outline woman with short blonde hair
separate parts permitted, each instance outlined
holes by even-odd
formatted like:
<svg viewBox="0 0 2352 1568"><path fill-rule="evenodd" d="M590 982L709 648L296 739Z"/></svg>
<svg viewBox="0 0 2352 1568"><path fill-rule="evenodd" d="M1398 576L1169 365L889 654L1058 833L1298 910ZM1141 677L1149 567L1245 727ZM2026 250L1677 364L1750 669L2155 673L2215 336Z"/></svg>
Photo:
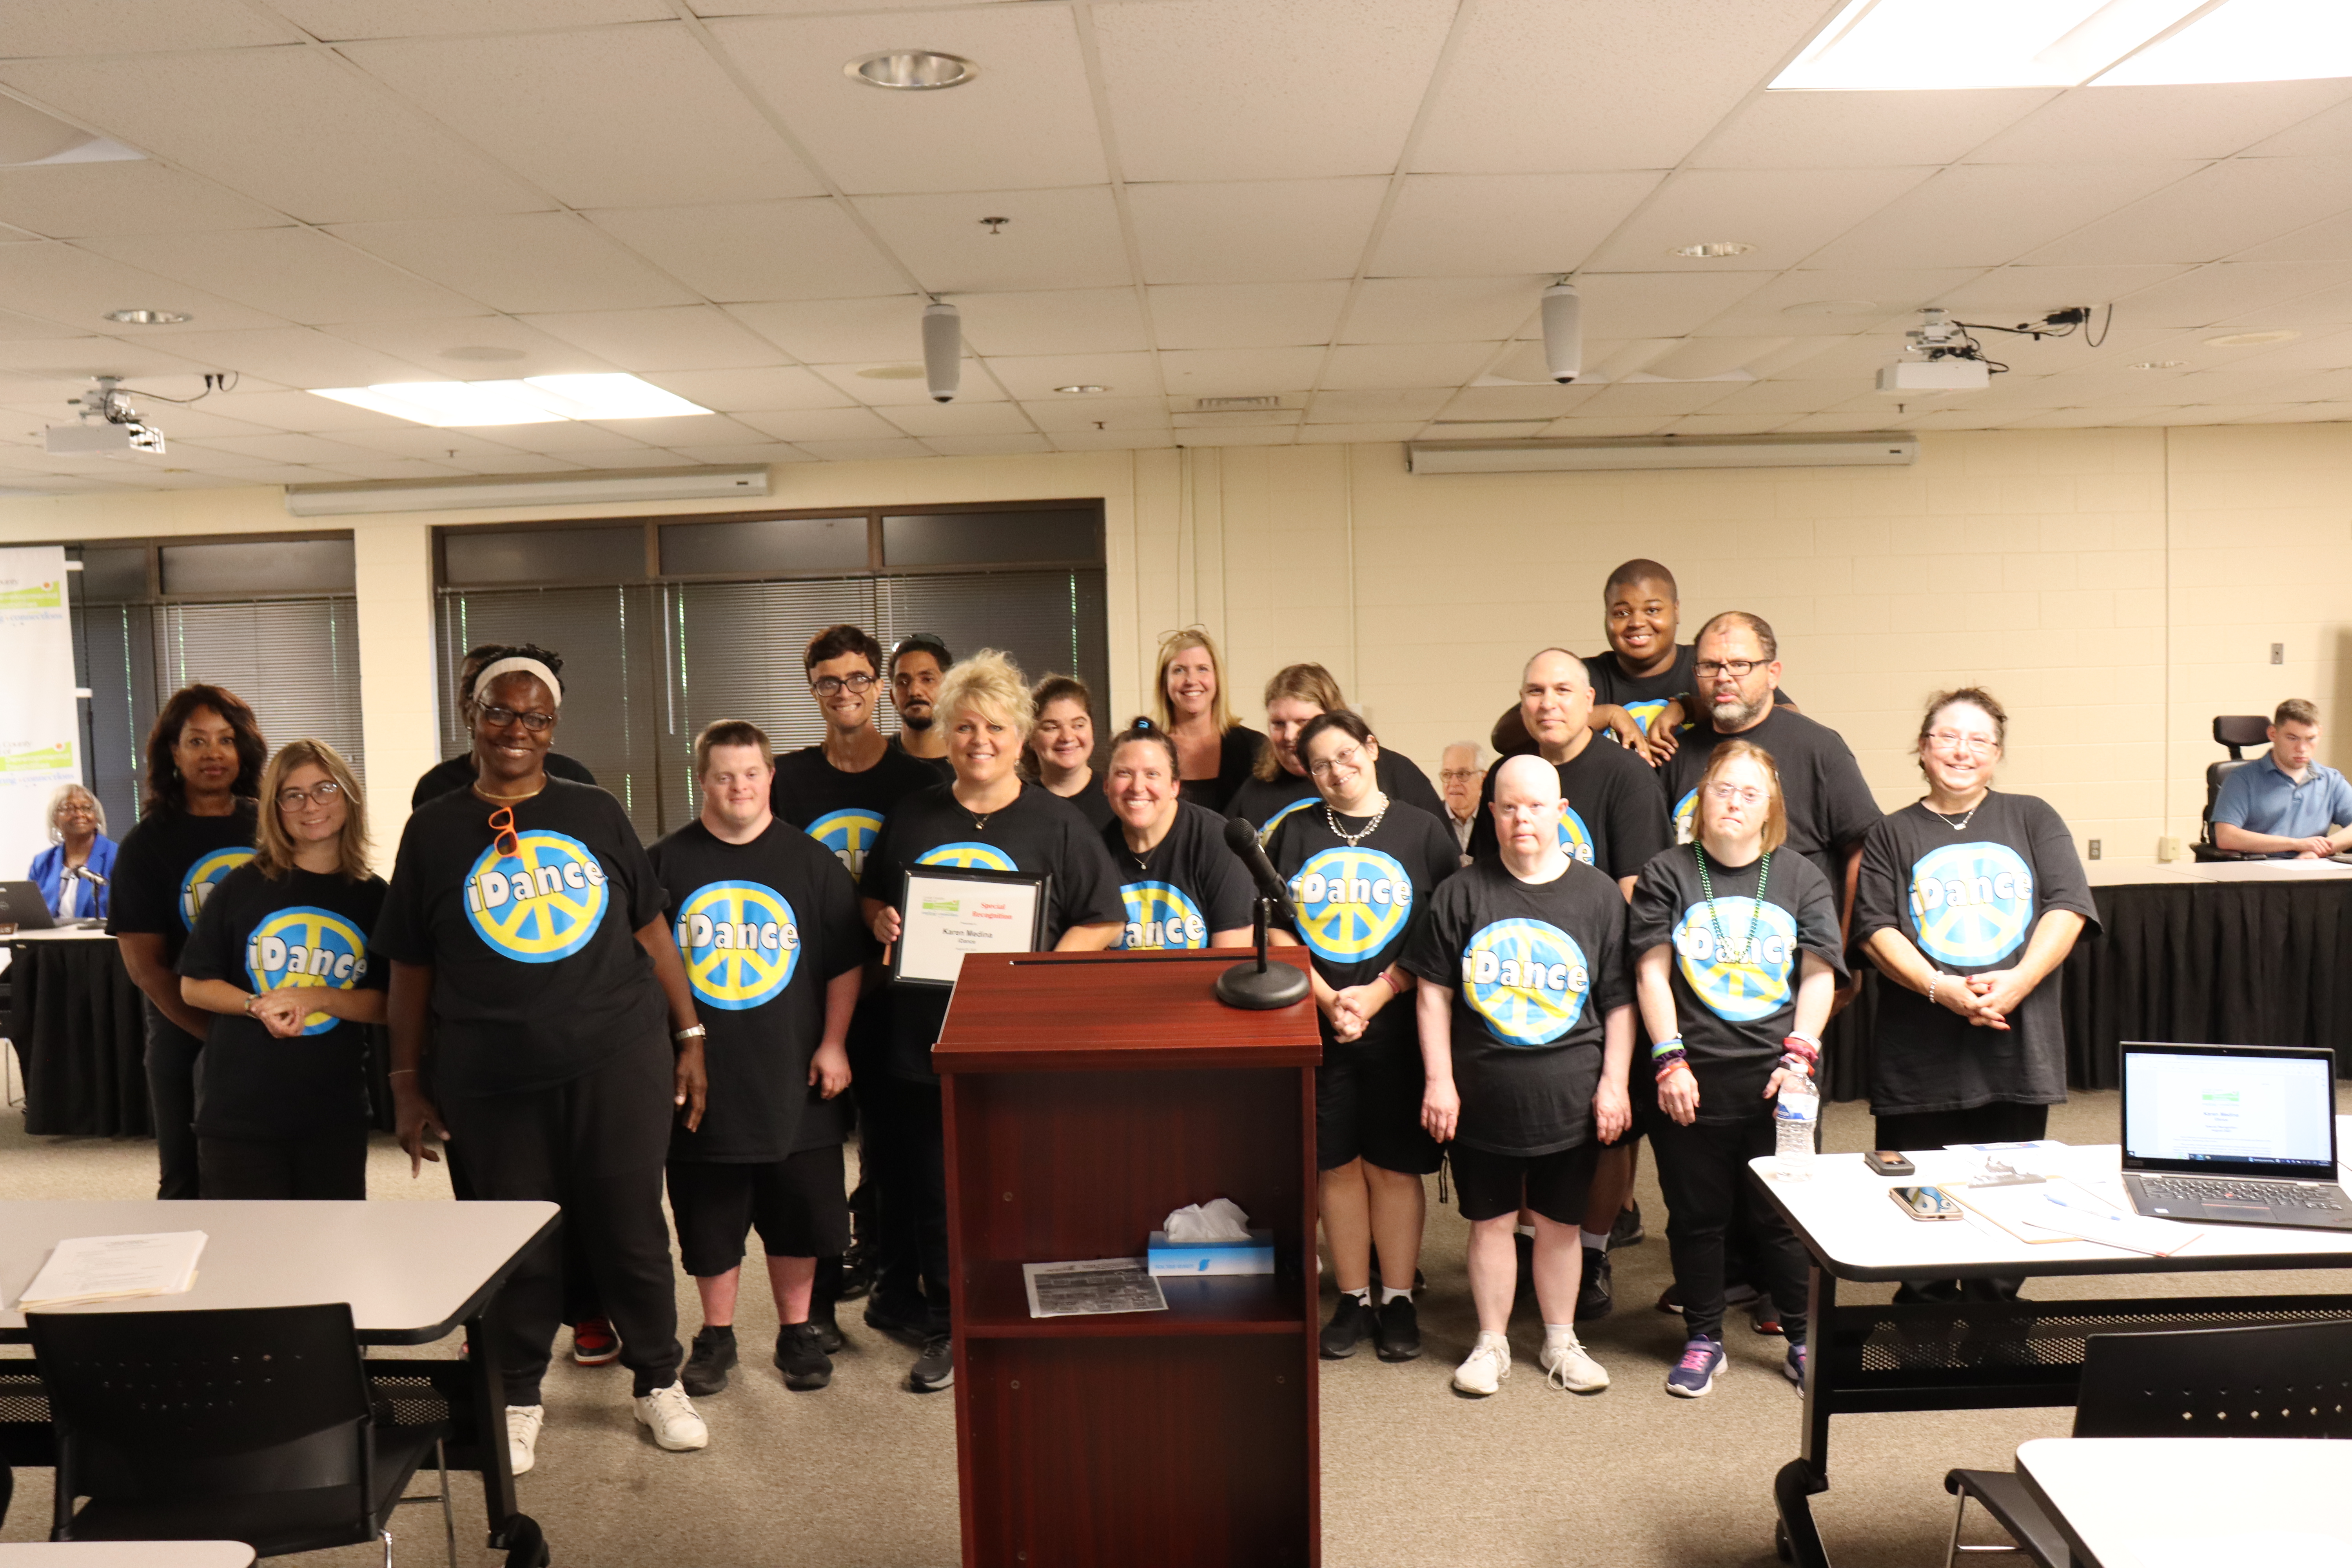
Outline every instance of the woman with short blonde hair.
<svg viewBox="0 0 2352 1568"><path fill-rule="evenodd" d="M1166 635L1160 642L1153 686L1153 700L1161 727L1178 747L1181 798L1220 812L1247 776L1265 737L1233 719L1223 661L1213 642L1202 627L1187 627Z"/></svg>
<svg viewBox="0 0 2352 1568"><path fill-rule="evenodd" d="M1324 665L1300 662L1278 669L1265 686L1264 700L1269 731L1254 760L1250 776L1235 790L1224 808L1227 816L1248 819L1265 837L1289 812L1320 799L1298 747L1305 728L1319 715L1349 711L1339 685ZM1444 823L1448 816L1445 804L1423 770L1402 752L1382 747L1378 752L1378 788L1388 796L1414 805Z"/></svg>

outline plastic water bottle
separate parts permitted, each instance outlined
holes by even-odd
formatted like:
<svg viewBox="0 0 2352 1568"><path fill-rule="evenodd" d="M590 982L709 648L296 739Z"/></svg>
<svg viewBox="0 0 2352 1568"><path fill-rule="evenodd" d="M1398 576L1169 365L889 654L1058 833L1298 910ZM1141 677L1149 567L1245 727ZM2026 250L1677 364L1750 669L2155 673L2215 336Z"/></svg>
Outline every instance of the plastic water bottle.
<svg viewBox="0 0 2352 1568"><path fill-rule="evenodd" d="M1810 1079L1793 1076L1785 1081L1777 1098L1775 1110L1777 1177L1796 1182L1809 1179L1813 1170L1820 1103L1817 1088Z"/></svg>

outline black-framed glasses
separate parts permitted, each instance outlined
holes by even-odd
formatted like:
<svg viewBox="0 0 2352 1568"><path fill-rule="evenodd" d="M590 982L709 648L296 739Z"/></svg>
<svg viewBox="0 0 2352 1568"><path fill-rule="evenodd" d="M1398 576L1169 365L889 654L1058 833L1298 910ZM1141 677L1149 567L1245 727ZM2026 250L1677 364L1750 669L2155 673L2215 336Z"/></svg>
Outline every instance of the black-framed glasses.
<svg viewBox="0 0 2352 1568"><path fill-rule="evenodd" d="M1744 679L1755 670L1762 668L1770 661L1744 659L1712 660L1703 659L1695 663L1695 673L1700 679L1712 679L1718 676L1727 675L1736 679Z"/></svg>
<svg viewBox="0 0 2352 1568"><path fill-rule="evenodd" d="M538 711L520 711L501 706L483 706L478 711L494 728L505 728L520 720L526 731L535 734L546 733L557 721L554 714Z"/></svg>
<svg viewBox="0 0 2352 1568"><path fill-rule="evenodd" d="M323 806L331 804L343 794L342 787L332 780L324 780L307 790L291 787L280 790L276 798L280 811L291 812L299 810L308 802Z"/></svg>
<svg viewBox="0 0 2352 1568"><path fill-rule="evenodd" d="M833 697L845 689L855 695L864 695L877 684L877 678L872 675L860 673L843 677L829 676L814 679L812 682L812 689L821 697Z"/></svg>
<svg viewBox="0 0 2352 1568"><path fill-rule="evenodd" d="M511 805L501 805L489 816L487 823L494 831L494 849L501 858L515 857L520 850Z"/></svg>

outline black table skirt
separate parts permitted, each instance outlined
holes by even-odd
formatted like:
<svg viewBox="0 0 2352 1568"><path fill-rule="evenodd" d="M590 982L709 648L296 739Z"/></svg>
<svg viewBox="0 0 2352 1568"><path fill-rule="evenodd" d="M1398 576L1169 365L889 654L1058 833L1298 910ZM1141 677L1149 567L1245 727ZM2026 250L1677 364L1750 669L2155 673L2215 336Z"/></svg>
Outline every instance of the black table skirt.
<svg viewBox="0 0 2352 1568"><path fill-rule="evenodd" d="M2335 1049L2339 1074L2352 1078L2352 881L2333 879L2122 885L2094 889L2104 934L2079 942L2061 972L2069 1082L2074 1089L2111 1089L2119 1084L2120 1041L2326 1046ZM1861 994L1825 1033L1829 1089L1836 1100L1867 1099L1877 975L1866 964Z"/></svg>

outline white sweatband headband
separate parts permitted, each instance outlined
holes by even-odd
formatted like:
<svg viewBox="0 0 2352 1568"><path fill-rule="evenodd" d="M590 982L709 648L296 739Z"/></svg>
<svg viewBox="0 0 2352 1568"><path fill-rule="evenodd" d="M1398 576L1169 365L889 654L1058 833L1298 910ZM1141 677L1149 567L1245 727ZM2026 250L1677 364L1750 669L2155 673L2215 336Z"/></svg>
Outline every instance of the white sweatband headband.
<svg viewBox="0 0 2352 1568"><path fill-rule="evenodd" d="M488 689L498 677L511 673L528 673L539 679L548 689L557 707L562 707L562 689L553 671L541 660L525 656L513 656L498 659L484 668L478 675L475 687L478 701L485 700Z"/></svg>

